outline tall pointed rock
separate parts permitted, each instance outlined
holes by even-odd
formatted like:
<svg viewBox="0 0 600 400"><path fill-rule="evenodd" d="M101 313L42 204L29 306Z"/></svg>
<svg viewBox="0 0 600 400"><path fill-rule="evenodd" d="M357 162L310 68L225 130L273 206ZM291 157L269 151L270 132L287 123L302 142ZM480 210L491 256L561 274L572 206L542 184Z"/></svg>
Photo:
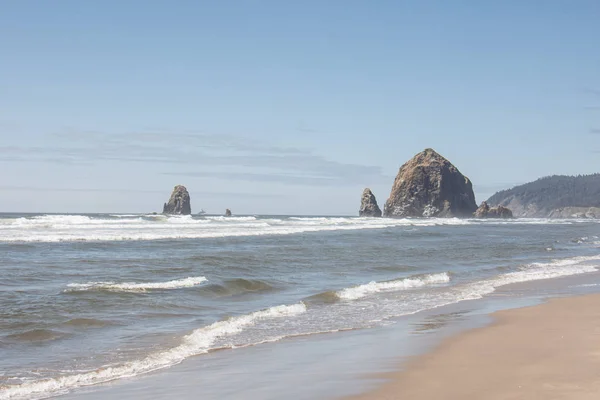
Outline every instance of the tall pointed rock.
<svg viewBox="0 0 600 400"><path fill-rule="evenodd" d="M369 188L365 188L362 195L361 200L361 205L359 211L359 216L364 217L381 217L382 213L377 203L375 196Z"/></svg>
<svg viewBox="0 0 600 400"><path fill-rule="evenodd" d="M185 186L181 185L176 185L174 189L168 202L164 204L163 211L164 214L189 215L191 214L190 196Z"/></svg>
<svg viewBox="0 0 600 400"><path fill-rule="evenodd" d="M432 149L428 148L416 155L401 167L395 179L389 199L385 202L384 216L397 218L410 217L471 217L477 208L471 181L466 177L450 162Z"/></svg>

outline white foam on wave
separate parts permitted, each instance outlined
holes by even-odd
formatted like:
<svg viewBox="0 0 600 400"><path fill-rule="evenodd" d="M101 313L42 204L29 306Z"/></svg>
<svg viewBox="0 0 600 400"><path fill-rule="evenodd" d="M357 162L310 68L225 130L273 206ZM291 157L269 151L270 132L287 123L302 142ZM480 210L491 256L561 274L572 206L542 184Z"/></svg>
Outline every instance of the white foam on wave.
<svg viewBox="0 0 600 400"><path fill-rule="evenodd" d="M93 220L89 216L79 215L41 215L43 216L26 217L22 217L15 220L11 225L18 226L50 226L58 224L66 224L73 225L88 224Z"/></svg>
<svg viewBox="0 0 600 400"><path fill-rule="evenodd" d="M27 217L18 218L8 225L1 227L4 229L9 229L14 232L20 229L25 229L29 232L34 229L47 232L77 229L102 229L102 227L117 229L121 227L133 226L134 224L138 225L144 222L140 215L125 216L120 214L119 218L111 218L93 217L82 215L41 215L43 216ZM2 240L2 232L0 229L0 240Z"/></svg>
<svg viewBox="0 0 600 400"><path fill-rule="evenodd" d="M76 387L92 385L126 377L134 376L174 365L193 355L205 353L212 349L222 347L223 340L250 331L257 325L256 329L273 330L271 319L295 317L306 312L306 307L302 302L298 304L279 306L223 320L198 329L183 337L179 345L169 349L153 353L144 358L114 366L107 366L96 370L65 375L56 378L24 382L0 388L0 400L36 397L43 397L64 392ZM479 299L493 292L498 288L510 284L554 278L597 271L600 255L551 260L543 263L534 263L523 266L520 270L503 274L484 280L436 289L419 295L428 297L427 303L413 310L399 312L393 311L383 318L407 314L468 300ZM364 285L355 293L375 293L421 286L427 284L444 283L450 277L442 273L428 276L413 277ZM275 336L265 337L261 335L247 345L276 340L290 336L289 332L282 335L274 330ZM321 326L313 330L293 333L309 334L324 331ZM361 302L357 301L357 306L348 309L362 310ZM264 327L258 324L263 320L268 321ZM339 325L330 330L350 327ZM283 321L285 325L291 325L287 321ZM355 304L348 302L344 306ZM394 308L399 304L395 301Z"/></svg>
<svg viewBox="0 0 600 400"><path fill-rule="evenodd" d="M402 290L421 287L429 285L448 283L450 281L450 277L448 273L438 273L414 277L412 277L380 282L373 281L367 284L357 286L343 289L337 292L336 293L339 298L346 300L355 300L377 292L386 291Z"/></svg>
<svg viewBox="0 0 600 400"><path fill-rule="evenodd" d="M285 235L309 232L348 230L377 229L400 226L468 225L470 221L457 219L393 219L371 218L333 217L305 218L300 217L292 218L218 217L167 216L159 215L151 217L105 219L85 216L63 215L48 215L37 217L22 218L10 224L0 225L0 242L42 242L97 241L152 240L210 238L269 235Z"/></svg>
<svg viewBox="0 0 600 400"><path fill-rule="evenodd" d="M576 223L577 221L550 220L546 219L531 220L521 219L506 221L498 221L449 218L406 219L342 217L315 217L259 218L254 216L228 217L215 216L211 217L175 216L167 216L159 214L124 218L107 218L78 215L49 215L21 218L8 223L0 223L0 242L44 242L99 241L136 241L175 239L190 239L274 235L285 235L314 232L372 229L383 229L393 227L418 227L504 224L541 224Z"/></svg>
<svg viewBox="0 0 600 400"><path fill-rule="evenodd" d="M557 259L544 263L535 263L523 266L521 270L495 276L487 279L429 290L425 292L414 292L406 296L407 300L399 302L394 299L381 299L377 304L383 311L380 317L369 322L382 322L389 319L416 313L466 301L480 299L495 292L498 288L508 285L526 282L565 277L573 275L596 272L600 267L598 263L600 255L577 257L566 259ZM365 303L358 299L356 303L361 313L373 302Z"/></svg>
<svg viewBox="0 0 600 400"><path fill-rule="evenodd" d="M228 217L222 216L204 216L203 218L207 220L216 221L232 222L247 221L256 221L258 217L252 216L232 216Z"/></svg>
<svg viewBox="0 0 600 400"><path fill-rule="evenodd" d="M470 221L476 221L483 225L514 225L512 224L521 225L569 225L577 223L592 222L592 220L576 219L563 219L541 218L527 218L505 219L470 219Z"/></svg>
<svg viewBox="0 0 600 400"><path fill-rule="evenodd" d="M102 290L112 291L133 292L144 292L148 290L154 290L177 289L191 287L195 286L207 281L207 277L202 276L198 277L190 277L164 282L151 282L135 283L129 282L123 283L107 282L72 283L67 285L68 289L65 291L79 291Z"/></svg>
<svg viewBox="0 0 600 400"><path fill-rule="evenodd" d="M583 256L564 259L556 259L541 263L534 263L522 266L518 271L510 272L474 282L462 283L452 286L443 285L443 287L408 295L408 299L414 299L419 305L413 309L409 306L409 310L406 309L407 304L400 304L396 301L386 302L383 298L381 304L383 308L390 307L380 321L388 318L411 314L464 301L480 299L494 292L501 287L513 284L565 277L573 275L595 272L600 268L600 255L593 256ZM414 277L385 282L373 282L355 287L343 289L337 292L337 296L343 299L356 301L357 306L362 307L366 305L360 300L369 295L382 294L391 291L416 288L428 285L434 287L449 281L451 277L443 274L433 274L419 280ZM353 303L348 301L348 305Z"/></svg>
<svg viewBox="0 0 600 400"><path fill-rule="evenodd" d="M581 284L573 286L571 287L584 287L582 288L591 287L595 287L600 286L600 284L596 284L598 283L594 284Z"/></svg>
<svg viewBox="0 0 600 400"><path fill-rule="evenodd" d="M28 382L18 385L11 385L0 388L0 400L28 398L34 396L47 396L66 392L70 389L103 383L122 378L135 376L175 365L192 356L208 352L216 341L221 338L235 335L263 320L292 317L306 312L306 307L302 302L291 305L282 305L216 322L208 326L197 329L190 334L184 337L179 345L170 349L154 353L142 359L125 363L117 366L108 366L87 372L54 378Z"/></svg>
<svg viewBox="0 0 600 400"><path fill-rule="evenodd" d="M237 217L219 217L167 216L161 214L123 218L104 218L95 216L75 215L47 215L23 218L19 218L8 223L0 223L0 242L40 242L45 243L82 241L86 242L142 240L193 239L268 235L288 235L301 233L372 229L382 229L394 227L417 227L504 224L542 224L575 223L575 221L549 220L545 219L531 220L520 219L508 221L470 220L454 218L397 219L389 218L325 217L258 218L253 216Z"/></svg>
<svg viewBox="0 0 600 400"><path fill-rule="evenodd" d="M523 267L521 270L500 275L494 278L469 284L463 287L457 288L460 292L458 299L459 301L477 299L494 292L497 288L512 284L541 280L551 279L598 271L598 266L589 264L590 262L600 260L600 255L594 256L583 256L564 259L557 259L544 263L533 263Z"/></svg>

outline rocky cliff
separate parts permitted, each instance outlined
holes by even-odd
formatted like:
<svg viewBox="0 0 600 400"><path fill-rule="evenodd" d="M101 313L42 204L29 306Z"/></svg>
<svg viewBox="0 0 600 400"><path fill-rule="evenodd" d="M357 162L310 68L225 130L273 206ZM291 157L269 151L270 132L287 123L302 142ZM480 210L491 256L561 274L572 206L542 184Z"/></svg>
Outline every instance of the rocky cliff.
<svg viewBox="0 0 600 400"><path fill-rule="evenodd" d="M385 202L384 217L471 217L477 208L471 181L466 177L450 162L432 149L425 149L403 165L400 169L393 185L389 199Z"/></svg>
<svg viewBox="0 0 600 400"><path fill-rule="evenodd" d="M365 188L363 192L361 199L361 205L359 211L359 216L364 217L382 217L382 212L377 203L375 196L369 188Z"/></svg>
<svg viewBox="0 0 600 400"><path fill-rule="evenodd" d="M163 211L164 214L191 215L191 211L190 196L185 186L177 185L174 189L168 202L164 204Z"/></svg>

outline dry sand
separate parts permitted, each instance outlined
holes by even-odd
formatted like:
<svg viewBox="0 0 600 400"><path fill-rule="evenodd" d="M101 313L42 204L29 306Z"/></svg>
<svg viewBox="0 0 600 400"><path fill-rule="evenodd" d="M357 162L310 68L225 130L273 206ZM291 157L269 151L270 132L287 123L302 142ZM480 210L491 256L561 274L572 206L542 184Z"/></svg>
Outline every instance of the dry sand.
<svg viewBox="0 0 600 400"><path fill-rule="evenodd" d="M503 399L549 400L556 399L600 400L600 295L555 299L537 306L494 313L495 323L489 326L464 333L445 341L434 351L410 361L404 370L390 374L389 382L372 392L352 398L365 400L402 399L458 399L462 400Z"/></svg>

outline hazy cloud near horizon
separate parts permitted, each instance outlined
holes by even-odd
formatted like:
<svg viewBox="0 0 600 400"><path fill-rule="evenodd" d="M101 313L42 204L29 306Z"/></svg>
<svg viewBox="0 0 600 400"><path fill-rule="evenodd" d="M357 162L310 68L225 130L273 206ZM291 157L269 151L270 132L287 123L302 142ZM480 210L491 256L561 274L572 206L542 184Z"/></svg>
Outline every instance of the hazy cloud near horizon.
<svg viewBox="0 0 600 400"><path fill-rule="evenodd" d="M188 186L197 205L209 209L225 204L249 212L265 212L263 208L269 203L274 212L294 212L277 206L297 202L309 187L318 187L323 196L336 194L335 187L354 192L366 185L389 184L394 179L383 174L380 166L338 162L317 154L313 149L280 145L233 135L221 135L190 131L174 133L167 131L130 132L118 134L71 129L41 136L35 141L17 138L8 145L0 146L0 162L21 173L20 179L13 176L0 187L0 192L23 192L25 201L5 200L10 211L49 211L78 208L78 212L93 211L129 211L153 209L165 201L173 185L181 183ZM270 198L288 200L265 202L260 200ZM44 208L51 203L58 204L50 209ZM67 203L78 202L76 206Z"/></svg>
<svg viewBox="0 0 600 400"><path fill-rule="evenodd" d="M326 159L309 149L273 145L231 135L217 135L202 133L138 132L121 134L104 134L99 132L69 130L48 136L52 144L45 146L31 146L25 145L0 147L0 161L15 162L42 162L79 165L88 165L109 162L147 163L162 164L166 168L162 175L193 176L221 179L307 185L341 185L359 183L365 181L376 182L389 181L390 177L383 175L382 168L378 166L342 163ZM172 171L168 165L183 164L188 168L184 171Z"/></svg>
<svg viewBox="0 0 600 400"><path fill-rule="evenodd" d="M84 193L100 193L123 194L154 194L165 195L169 193L164 190L152 190L120 188L94 188L52 187L22 186L0 186L0 191L15 191L38 192L58 192L75 193L79 192ZM241 196L249 198L271 198L284 197L283 195L277 194L268 194L245 192L218 192L212 191L210 192L204 192L201 194L205 197Z"/></svg>

